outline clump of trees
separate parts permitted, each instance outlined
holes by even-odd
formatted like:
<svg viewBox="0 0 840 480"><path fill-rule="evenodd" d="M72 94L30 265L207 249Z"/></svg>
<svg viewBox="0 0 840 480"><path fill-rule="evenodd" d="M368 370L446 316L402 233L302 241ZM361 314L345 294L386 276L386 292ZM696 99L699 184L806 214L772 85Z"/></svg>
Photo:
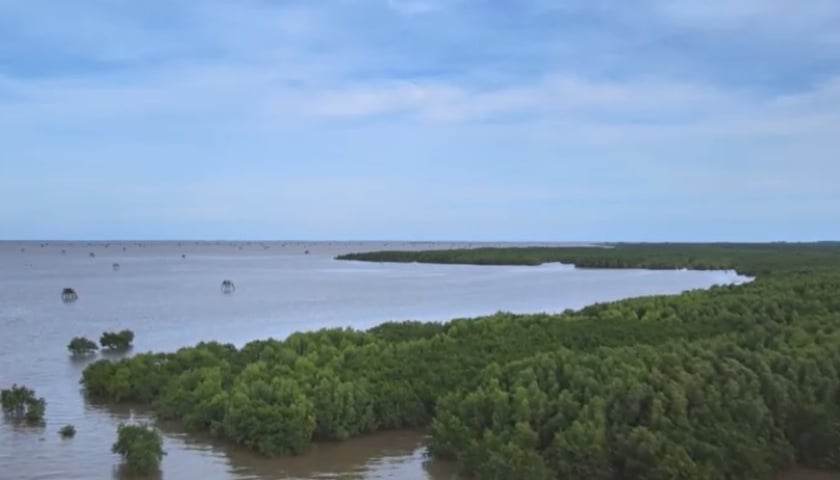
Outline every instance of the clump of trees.
<svg viewBox="0 0 840 480"><path fill-rule="evenodd" d="M44 416L46 407L46 402L44 398L36 397L34 390L21 385L13 384L11 388L0 391L0 404L5 415L15 419L22 419L34 423L41 422Z"/></svg>
<svg viewBox="0 0 840 480"><path fill-rule="evenodd" d="M516 315L502 312L486 317L435 324L414 322L388 323L367 331L328 329L249 343L240 349L211 341L170 353L146 353L117 361L100 360L85 368L82 381L88 394L118 402L138 402L153 406L163 418L179 419L189 428L210 431L266 455L295 454L316 440L338 440L381 429L432 426L431 454L454 459L478 478L708 479L729 478L767 478L771 471L795 463L820 467L838 466L840 438L840 326L840 244L783 246L665 245L659 259L654 246L621 246L575 250L580 259L595 266L688 265L717 265L760 274L749 284L599 304L560 314ZM495 253L516 257L524 252L503 250Z"/></svg>
<svg viewBox="0 0 840 480"><path fill-rule="evenodd" d="M131 348L134 337L133 331L127 329L117 332L103 332L100 338L100 344L103 349L114 351L123 351Z"/></svg>
<svg viewBox="0 0 840 480"><path fill-rule="evenodd" d="M126 469L131 473L148 474L158 470L160 462L165 453L162 447L162 437L160 432L147 424L132 425L123 423L118 426L117 433L117 439L112 446L112 452L121 455Z"/></svg>
<svg viewBox="0 0 840 480"><path fill-rule="evenodd" d="M73 337L67 347L73 356L79 356L77 357L86 356L95 353L100 347L93 341L85 337Z"/></svg>
<svg viewBox="0 0 840 480"><path fill-rule="evenodd" d="M63 426L59 431L60 436L63 438L73 438L76 434L76 430L74 426L70 424Z"/></svg>

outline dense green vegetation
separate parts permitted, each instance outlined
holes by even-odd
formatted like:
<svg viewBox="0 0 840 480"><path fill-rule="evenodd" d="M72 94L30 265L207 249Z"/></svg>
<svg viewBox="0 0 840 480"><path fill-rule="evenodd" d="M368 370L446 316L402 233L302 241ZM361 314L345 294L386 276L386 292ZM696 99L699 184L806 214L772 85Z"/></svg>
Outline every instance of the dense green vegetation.
<svg viewBox="0 0 840 480"><path fill-rule="evenodd" d="M340 255L336 259L384 262L406 262L452 264L495 265L538 265L551 262L573 264L582 268L636 268L659 269L687 268L701 270L717 270L736 269L744 275L757 275L795 268L823 267L830 266L840 267L840 243L778 243L746 244L728 243L706 244L669 243L665 244L606 244L600 247L559 247L485 248L413 251L381 251Z"/></svg>
<svg viewBox="0 0 840 480"><path fill-rule="evenodd" d="M119 332L103 332L100 338L100 344L102 348L114 351L121 351L128 350L131 346L134 336L133 331L125 329Z"/></svg>
<svg viewBox="0 0 840 480"><path fill-rule="evenodd" d="M162 437L159 431L146 424L135 425L119 424L117 431L117 439L112 446L112 452L121 455L126 469L132 473L148 474L157 471L161 460L165 453L162 447Z"/></svg>
<svg viewBox="0 0 840 480"><path fill-rule="evenodd" d="M576 312L530 315L499 314L475 319L457 319L444 324L389 323L364 332L341 328L293 334L288 339L253 341L242 348L211 342L165 354L143 354L116 362L98 361L86 368L82 381L90 395L117 401L151 403L163 417L180 419L188 427L210 431L265 454L298 453L315 440L341 439L375 430L432 425L431 453L456 460L481 479L541 479L570 478L613 479L759 479L794 463L820 467L840 467L840 246L834 244L786 245L618 245L613 248L476 250L448 253L471 263L537 263L556 260L594 267L732 268L758 277L749 284L593 305ZM404 258L441 254L410 252Z"/></svg>
<svg viewBox="0 0 840 480"><path fill-rule="evenodd" d="M15 419L23 419L29 422L37 423L42 421L45 413L46 403L45 399L36 397L34 390L21 385L14 384L11 388L0 391L0 404L5 415Z"/></svg>
<svg viewBox="0 0 840 480"><path fill-rule="evenodd" d="M70 424L63 426L59 431L60 436L64 438L71 438L75 436L76 434L76 430L74 426Z"/></svg>
<svg viewBox="0 0 840 480"><path fill-rule="evenodd" d="M85 337L73 337L66 348L75 356L85 356L93 353L100 347L95 342Z"/></svg>

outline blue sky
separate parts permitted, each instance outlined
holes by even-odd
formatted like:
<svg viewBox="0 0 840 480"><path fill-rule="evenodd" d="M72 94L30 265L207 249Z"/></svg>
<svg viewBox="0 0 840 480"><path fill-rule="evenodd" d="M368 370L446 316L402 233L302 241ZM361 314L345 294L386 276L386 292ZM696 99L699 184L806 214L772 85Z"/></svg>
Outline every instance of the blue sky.
<svg viewBox="0 0 840 480"><path fill-rule="evenodd" d="M840 240L840 2L833 0L613 0L344 0L254 1L0 0L0 239L109 239L113 238L503 240Z"/></svg>

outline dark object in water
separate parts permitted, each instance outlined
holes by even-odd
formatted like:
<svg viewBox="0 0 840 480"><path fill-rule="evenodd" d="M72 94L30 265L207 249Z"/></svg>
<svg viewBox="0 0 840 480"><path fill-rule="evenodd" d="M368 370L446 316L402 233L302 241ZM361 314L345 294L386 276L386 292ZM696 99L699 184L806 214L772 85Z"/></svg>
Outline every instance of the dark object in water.
<svg viewBox="0 0 840 480"><path fill-rule="evenodd" d="M186 254L181 254L181 258L184 259L186 259Z"/></svg>
<svg viewBox="0 0 840 480"><path fill-rule="evenodd" d="M95 253L94 252L90 252L89 255L92 259L93 258L95 257Z"/></svg>
<svg viewBox="0 0 840 480"><path fill-rule="evenodd" d="M120 270L120 264L118 263L114 263L112 264L112 268L115 272L116 271Z"/></svg>
<svg viewBox="0 0 840 480"><path fill-rule="evenodd" d="M303 252L307 255L310 253L308 249Z"/></svg>
<svg viewBox="0 0 840 480"><path fill-rule="evenodd" d="M62 249L61 253L64 255L65 253L66 255L66 249Z"/></svg>
<svg viewBox="0 0 840 480"><path fill-rule="evenodd" d="M221 285L221 292L227 294L234 293L236 289L234 283L230 280L224 280Z"/></svg>
<svg viewBox="0 0 840 480"><path fill-rule="evenodd" d="M65 303L70 303L75 302L78 298L78 296L74 289L70 288L63 288L61 295L62 301Z"/></svg>

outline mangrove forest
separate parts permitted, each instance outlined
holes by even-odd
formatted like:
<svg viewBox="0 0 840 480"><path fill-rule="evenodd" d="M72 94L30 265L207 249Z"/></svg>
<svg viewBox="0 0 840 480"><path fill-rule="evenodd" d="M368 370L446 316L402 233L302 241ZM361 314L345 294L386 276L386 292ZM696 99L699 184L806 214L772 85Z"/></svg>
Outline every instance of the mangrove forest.
<svg viewBox="0 0 840 480"><path fill-rule="evenodd" d="M351 254L339 258L348 260L518 265L564 262L582 268L678 268L735 270L755 280L741 285L723 285L673 296L653 296L599 304L555 314L498 314L443 323L398 322L383 324L366 331L337 328L250 342L241 348L211 341L169 353L142 353L126 359L97 361L84 369L82 381L88 395L113 402L141 403L153 407L161 418L179 420L188 428L209 432L266 455L294 454L306 450L313 441L340 440L378 430L422 427L431 430L430 455L455 460L465 472L483 480L504 479L770 479L774 472L796 465L840 469L840 243L805 244L619 244L589 247L492 248Z"/></svg>

